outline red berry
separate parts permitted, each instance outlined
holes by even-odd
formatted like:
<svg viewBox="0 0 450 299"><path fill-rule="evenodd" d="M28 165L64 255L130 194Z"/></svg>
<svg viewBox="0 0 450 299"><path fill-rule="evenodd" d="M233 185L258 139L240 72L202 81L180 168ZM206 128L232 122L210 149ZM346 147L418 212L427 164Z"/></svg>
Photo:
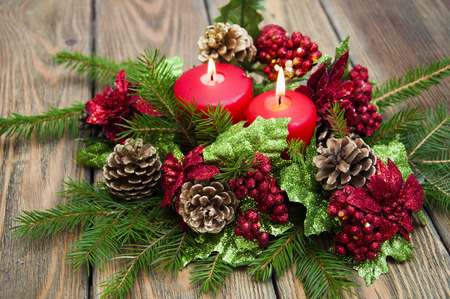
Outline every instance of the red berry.
<svg viewBox="0 0 450 299"><path fill-rule="evenodd" d="M266 205L263 203L259 203L257 206L258 211L262 212L266 212L268 209L267 205Z"/></svg>
<svg viewBox="0 0 450 299"><path fill-rule="evenodd" d="M251 232L247 232L249 233L243 234L244 239L249 240L253 240L255 238L254 234L251 233Z"/></svg>
<svg viewBox="0 0 450 299"><path fill-rule="evenodd" d="M258 170L255 171L253 176L256 181L262 181L264 179L264 175Z"/></svg>
<svg viewBox="0 0 450 299"><path fill-rule="evenodd" d="M360 250L360 254L364 255L368 252L368 248L364 246L363 246L359 248Z"/></svg>
<svg viewBox="0 0 450 299"><path fill-rule="evenodd" d="M372 260L376 258L377 257L377 253L373 252L370 252L370 251L366 253L366 258L370 260Z"/></svg>
<svg viewBox="0 0 450 299"><path fill-rule="evenodd" d="M240 226L236 227L235 227L234 231L236 236L242 236L242 232L239 227Z"/></svg>
<svg viewBox="0 0 450 299"><path fill-rule="evenodd" d="M345 233L341 233L336 236L337 238L335 240L340 243L344 245L346 245L350 243L351 239L349 235Z"/></svg>
<svg viewBox="0 0 450 299"><path fill-rule="evenodd" d="M346 211L349 216L353 216L352 215L356 210L356 208L350 205L349 204L346 208Z"/></svg>
<svg viewBox="0 0 450 299"><path fill-rule="evenodd" d="M284 200L283 195L279 194L278 193L275 197L275 205L279 205L284 203Z"/></svg>
<svg viewBox="0 0 450 299"><path fill-rule="evenodd" d="M255 188L256 184L256 183L255 179L252 178L248 178L245 184L248 189L250 189Z"/></svg>
<svg viewBox="0 0 450 299"><path fill-rule="evenodd" d="M255 223L252 223L251 226L251 233L255 234L258 233L259 229L260 231L261 224L260 226L259 222Z"/></svg>
<svg viewBox="0 0 450 299"><path fill-rule="evenodd" d="M334 252L335 252L341 255L345 255L346 253L346 249L342 246L335 246L334 248Z"/></svg>
<svg viewBox="0 0 450 299"><path fill-rule="evenodd" d="M354 236L357 236L360 232L360 230L358 226L354 225L352 226L351 226L350 230L350 234Z"/></svg>
<svg viewBox="0 0 450 299"><path fill-rule="evenodd" d="M377 242L374 242L369 245L369 250L373 252L377 252L379 251L381 247L381 243Z"/></svg>
<svg viewBox="0 0 450 299"><path fill-rule="evenodd" d="M251 189L248 193L249 196L253 198L257 198L259 195L259 193L258 189L254 188L255 189Z"/></svg>
<svg viewBox="0 0 450 299"><path fill-rule="evenodd" d="M254 223L258 222L260 218L259 219L259 214L255 211L251 209L250 209L246 211L244 215L246 219Z"/></svg>
<svg viewBox="0 0 450 299"><path fill-rule="evenodd" d="M327 211L328 215L332 217L336 217L338 213L338 208L334 205L330 205L329 207L328 205Z"/></svg>
<svg viewBox="0 0 450 299"><path fill-rule="evenodd" d="M245 234L250 232L251 228L250 224L247 222L243 222L245 223L242 223L239 227L242 233Z"/></svg>
<svg viewBox="0 0 450 299"><path fill-rule="evenodd" d="M267 241L268 243L269 239L269 234L266 232L260 232L258 235L258 241L266 242Z"/></svg>
<svg viewBox="0 0 450 299"><path fill-rule="evenodd" d="M374 226L367 222L365 223L363 223L363 225L362 230L364 234L371 234L373 230Z"/></svg>
<svg viewBox="0 0 450 299"><path fill-rule="evenodd" d="M350 243L346 245L346 249L350 252L354 252L357 248L356 244L352 243Z"/></svg>
<svg viewBox="0 0 450 299"><path fill-rule="evenodd" d="M281 215L287 213L287 207L284 205L278 205L274 207L273 212L273 213L277 215Z"/></svg>

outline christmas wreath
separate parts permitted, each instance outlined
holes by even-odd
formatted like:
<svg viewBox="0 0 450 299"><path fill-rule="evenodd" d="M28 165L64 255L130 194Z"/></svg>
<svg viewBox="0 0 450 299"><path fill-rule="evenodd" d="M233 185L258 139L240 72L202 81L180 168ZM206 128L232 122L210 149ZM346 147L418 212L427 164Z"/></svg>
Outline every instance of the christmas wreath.
<svg viewBox="0 0 450 299"><path fill-rule="evenodd" d="M413 214L423 221L422 205L446 211L450 211L450 168L449 157L450 125L447 102L425 112L407 106L388 120L383 120L379 112L406 101L450 74L448 58L416 69L380 85L370 80L368 70L359 64L350 69L348 37L337 47L334 59L321 53L319 46L301 32L289 33L278 25L258 26L262 18L258 11L264 9L260 1L232 1L220 9L220 15L198 40L200 62L212 61L239 66L243 77L250 82L252 98L275 89L274 81L285 76L287 90L295 97L307 97L313 107L313 129L308 137L296 138L291 127L291 117L259 117L247 122L232 115L232 108L215 98L207 104L177 96L173 89L182 75L183 60L179 57L167 58L158 51L147 50L135 60L117 63L103 57L64 52L56 54L56 62L99 82L114 83L92 99L65 109L52 109L38 116L15 115L0 119L0 134L59 139L69 128L74 139L88 145L77 153L77 163L103 170L104 182L93 185L81 179L67 179L60 194L68 201L45 211L25 211L16 220L19 224L13 229L16 236L36 239L80 226L84 229L67 256L77 270L84 263L101 268L118 257L128 261L124 267L103 283L105 296L122 297L131 290L139 271L148 267L174 275L189 263L194 263L191 280L200 283L200 292L216 291L236 266L247 266L255 279L268 280L273 273L280 274L293 264L308 297L337 296L340 290L349 291L354 286L352 266L368 285L387 271L387 255L401 262L413 257L410 235L413 231ZM325 234L334 238L327 249L316 244L313 236ZM216 77L208 72L206 85L220 85L224 78ZM285 97L277 94L274 109L279 112Z"/></svg>

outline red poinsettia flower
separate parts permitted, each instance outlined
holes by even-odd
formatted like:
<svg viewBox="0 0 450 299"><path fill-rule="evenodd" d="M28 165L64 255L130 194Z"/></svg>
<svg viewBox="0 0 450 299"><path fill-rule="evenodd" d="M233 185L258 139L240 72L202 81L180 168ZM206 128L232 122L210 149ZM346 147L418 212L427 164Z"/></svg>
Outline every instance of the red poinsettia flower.
<svg viewBox="0 0 450 299"><path fill-rule="evenodd" d="M173 198L179 191L182 185L189 180L202 180L212 178L221 171L216 166L203 164L203 159L201 155L204 147L202 146L198 146L190 152L184 157L182 159L181 164L178 160L172 153L168 153L161 169L162 173L161 183L164 191L165 191L164 198L161 204L162 208L171 203ZM175 204L177 210L177 201Z"/></svg>
<svg viewBox="0 0 450 299"><path fill-rule="evenodd" d="M124 120L128 120L134 117L137 113L141 113L155 115L159 115L155 110L152 104L147 102L134 91L130 90L130 82L125 80L126 74L124 70L123 70L118 73L115 82L115 89L112 89L110 86L104 90L103 94L99 94L93 99L87 102L85 108L90 114L85 122L97 125L102 125L102 129L105 136L110 139L124 144L125 139L117 139L117 135L124 130L120 125L125 124Z"/></svg>
<svg viewBox="0 0 450 299"><path fill-rule="evenodd" d="M328 110L334 102L339 102L344 110L347 121L349 125L355 127L356 132L361 135L371 136L380 125L382 119L381 115L377 113L377 107L370 103L372 96L372 86L368 79L368 74L367 69L357 64L349 74L350 81L342 81L348 61L349 55L347 51L337 59L329 73L328 72L326 63L322 63L309 79L306 86L302 85L297 88L296 91L305 95L313 101L316 107L317 113L317 122L321 121L326 125L330 126L327 117L329 113Z"/></svg>

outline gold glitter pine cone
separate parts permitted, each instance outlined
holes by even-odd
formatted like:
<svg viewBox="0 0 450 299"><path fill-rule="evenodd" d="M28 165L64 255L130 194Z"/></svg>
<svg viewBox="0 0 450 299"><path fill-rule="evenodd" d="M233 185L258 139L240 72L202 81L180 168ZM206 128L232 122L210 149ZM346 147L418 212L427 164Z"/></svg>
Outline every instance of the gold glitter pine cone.
<svg viewBox="0 0 450 299"><path fill-rule="evenodd" d="M375 174L377 157L375 156L374 152L362 139L358 138L353 140L347 136L346 137L337 139L335 138L329 138L326 142L326 147L320 145L317 151L321 154L313 158L313 163L320 169L316 175L316 181L327 180L322 184L325 190L343 189L348 184L356 187L360 187L364 185L367 178Z"/></svg>
<svg viewBox="0 0 450 299"><path fill-rule="evenodd" d="M242 62L247 54L247 58L250 62L255 56L257 50L253 44L253 40L246 30L238 25L235 24L231 25L227 23L217 23L214 25L208 26L203 36L200 37L198 41L199 50L198 58L200 62L205 63L211 58L216 62L230 62L234 56L237 62Z"/></svg>
<svg viewBox="0 0 450 299"><path fill-rule="evenodd" d="M186 223L195 231L201 233L218 233L228 224L234 220L239 201L227 183L223 182L206 180L196 180L193 182L189 181L183 184L181 191L178 207L178 212Z"/></svg>
<svg viewBox="0 0 450 299"><path fill-rule="evenodd" d="M136 199L151 195L157 187L158 182L161 176L161 168L162 164L155 148L149 144L143 144L143 140L139 138L135 141L132 139L127 139L124 145L116 145L113 152L107 157L104 165L103 172L108 188L111 193L119 196L127 200Z"/></svg>

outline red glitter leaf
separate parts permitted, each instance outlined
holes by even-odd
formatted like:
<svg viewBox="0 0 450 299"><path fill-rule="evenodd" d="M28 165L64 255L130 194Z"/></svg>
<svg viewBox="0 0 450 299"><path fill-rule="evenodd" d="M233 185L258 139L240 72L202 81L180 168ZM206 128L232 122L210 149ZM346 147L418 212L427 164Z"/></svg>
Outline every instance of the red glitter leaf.
<svg viewBox="0 0 450 299"><path fill-rule="evenodd" d="M388 240L396 234L399 229L397 224L388 220L384 218L382 219L382 223L379 229L379 231L382 235L383 237L384 238L380 241L383 242Z"/></svg>
<svg viewBox="0 0 450 299"><path fill-rule="evenodd" d="M424 192L422 187L412 173L410 174L405 183L405 184L400 192L399 198L401 198L405 200L404 208L408 210L419 211L424 203Z"/></svg>
<svg viewBox="0 0 450 299"><path fill-rule="evenodd" d="M330 72L330 77L334 77L342 68L345 69L346 65L347 65L349 56L349 52L347 51L341 55L335 62ZM339 81L342 78L343 74L343 72L340 79L339 77Z"/></svg>
<svg viewBox="0 0 450 299"><path fill-rule="evenodd" d="M186 170L187 176L188 179L193 180L201 180L208 179L213 177L217 174L221 172L220 171L216 166L210 165L206 165L202 164L204 165L195 165L191 166Z"/></svg>
<svg viewBox="0 0 450 299"><path fill-rule="evenodd" d="M350 95L352 92L354 87L354 83L351 81L347 81L340 83L335 92L336 94L336 98L339 99L343 98Z"/></svg>
<svg viewBox="0 0 450 299"><path fill-rule="evenodd" d="M401 189L402 189L403 181L402 175L397 166L388 158L388 169L390 177L390 181L391 195L392 197L396 197L398 196Z"/></svg>
<svg viewBox="0 0 450 299"><path fill-rule="evenodd" d="M126 74L124 70L121 70L117 75L116 79L115 80L115 87L118 92L122 93L126 93L128 92L129 82L125 80Z"/></svg>
<svg viewBox="0 0 450 299"><path fill-rule="evenodd" d="M307 82L307 86L313 90L317 90L317 87L318 83L325 73L326 73L327 69L327 65L324 61L318 68L310 77Z"/></svg>
<svg viewBox="0 0 450 299"><path fill-rule="evenodd" d="M300 93L306 96L311 99L312 99L314 95L314 91L309 87L304 85L300 85L299 87L295 89L295 91Z"/></svg>
<svg viewBox="0 0 450 299"><path fill-rule="evenodd" d="M360 187L361 188L357 188L347 197L346 202L366 212L373 212L377 213L381 211L381 207L380 206L369 194L366 190Z"/></svg>
<svg viewBox="0 0 450 299"><path fill-rule="evenodd" d="M366 182L366 186L371 192L375 199L380 203L381 203L385 200L390 198L390 187L389 182L384 179L382 175L374 175L370 177L368 182Z"/></svg>

